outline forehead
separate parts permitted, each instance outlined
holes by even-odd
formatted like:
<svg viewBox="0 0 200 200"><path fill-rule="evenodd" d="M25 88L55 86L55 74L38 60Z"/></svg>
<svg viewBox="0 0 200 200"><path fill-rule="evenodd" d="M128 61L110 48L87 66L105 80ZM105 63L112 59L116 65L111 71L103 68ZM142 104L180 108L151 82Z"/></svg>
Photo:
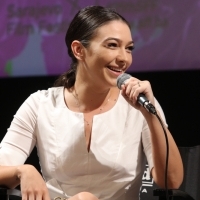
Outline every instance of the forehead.
<svg viewBox="0 0 200 200"><path fill-rule="evenodd" d="M119 20L115 20L105 24L106 25L103 25L96 30L96 33L93 39L96 40L100 41L110 37L115 38L117 38L124 41L132 41L132 38L130 29L128 25L124 22Z"/></svg>

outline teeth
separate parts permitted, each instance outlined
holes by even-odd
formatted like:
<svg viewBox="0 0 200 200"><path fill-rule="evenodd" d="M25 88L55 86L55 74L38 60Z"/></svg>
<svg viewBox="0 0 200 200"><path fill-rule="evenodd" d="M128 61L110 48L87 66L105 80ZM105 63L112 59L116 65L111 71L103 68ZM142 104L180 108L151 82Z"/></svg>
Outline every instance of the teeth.
<svg viewBox="0 0 200 200"><path fill-rule="evenodd" d="M112 67L109 67L111 70L119 72L123 72L122 71L121 69L117 69Z"/></svg>

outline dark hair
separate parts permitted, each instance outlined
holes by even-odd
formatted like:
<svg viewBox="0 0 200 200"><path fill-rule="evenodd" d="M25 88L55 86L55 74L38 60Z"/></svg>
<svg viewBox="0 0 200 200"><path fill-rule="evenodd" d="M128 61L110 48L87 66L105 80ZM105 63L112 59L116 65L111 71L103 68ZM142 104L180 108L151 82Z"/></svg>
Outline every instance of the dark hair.
<svg viewBox="0 0 200 200"><path fill-rule="evenodd" d="M71 68L66 72L59 77L55 83L55 86L64 86L69 89L70 88L74 85L76 77L76 73L78 62L71 49L71 43L75 40L79 40L86 49L90 45L90 40L94 37L96 33L98 28L107 23L114 20L120 20L124 22L130 27L129 23L127 22L125 18L124 18L113 9L100 6L89 6L80 10L75 16L71 22L69 26L65 37L65 41L68 49L68 54L71 58L72 59Z"/></svg>

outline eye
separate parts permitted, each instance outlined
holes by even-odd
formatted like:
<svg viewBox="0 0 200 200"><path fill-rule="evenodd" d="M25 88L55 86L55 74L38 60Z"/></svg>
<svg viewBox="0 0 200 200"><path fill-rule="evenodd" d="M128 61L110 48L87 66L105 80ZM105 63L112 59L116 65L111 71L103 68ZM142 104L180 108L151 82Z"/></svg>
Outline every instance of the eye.
<svg viewBox="0 0 200 200"><path fill-rule="evenodd" d="M110 48L115 48L119 45L117 43L111 42L113 43L108 43L107 47L108 46Z"/></svg>
<svg viewBox="0 0 200 200"><path fill-rule="evenodd" d="M128 46L127 49L130 53L131 52L133 51L135 47L133 46Z"/></svg>

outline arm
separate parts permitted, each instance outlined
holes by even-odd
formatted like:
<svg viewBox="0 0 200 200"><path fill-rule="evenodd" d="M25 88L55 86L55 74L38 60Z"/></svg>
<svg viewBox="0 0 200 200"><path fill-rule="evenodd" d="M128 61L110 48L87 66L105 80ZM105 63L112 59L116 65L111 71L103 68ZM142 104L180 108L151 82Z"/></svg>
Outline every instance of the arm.
<svg viewBox="0 0 200 200"><path fill-rule="evenodd" d="M15 115L10 127L1 144L0 145L0 184L6 186L10 188L14 188L20 184L21 188L22 196L24 200L30 199L34 196L39 200L50 200L46 185L42 177L35 167L29 165L23 164L35 145L36 141L35 130L35 126L37 119L37 111L39 104L39 98L38 93L28 98L22 105Z"/></svg>
<svg viewBox="0 0 200 200"><path fill-rule="evenodd" d="M155 115L148 113L144 108L142 112L148 124L151 133L152 151L154 167L153 167L151 172L154 180L159 187L164 188L165 188L165 176L166 154L166 142L163 130L160 123ZM169 151L168 172L168 178L167 180L168 184L168 188L175 189L179 187L182 182L183 178L183 166L181 157L179 151L171 134L167 128L166 126L165 129L167 134L169 145ZM158 114L160 117L159 113Z"/></svg>
<svg viewBox="0 0 200 200"><path fill-rule="evenodd" d="M166 153L166 142L164 133L161 125L159 121L156 116L150 113L137 102L137 97L140 93L144 93L147 98L155 106L155 99L152 92L150 83L147 81L141 81L133 77L127 80L123 86L122 84L122 94L129 104L140 111L143 115L147 122L148 126L150 130L150 134L152 147L152 154L154 166L151 171L154 180L159 187L164 188L165 186L165 175ZM167 133L169 144L169 152L168 175L168 188L178 188L182 182L183 178L183 166L180 154L178 149L169 130L165 127ZM158 114L160 116L159 111Z"/></svg>

